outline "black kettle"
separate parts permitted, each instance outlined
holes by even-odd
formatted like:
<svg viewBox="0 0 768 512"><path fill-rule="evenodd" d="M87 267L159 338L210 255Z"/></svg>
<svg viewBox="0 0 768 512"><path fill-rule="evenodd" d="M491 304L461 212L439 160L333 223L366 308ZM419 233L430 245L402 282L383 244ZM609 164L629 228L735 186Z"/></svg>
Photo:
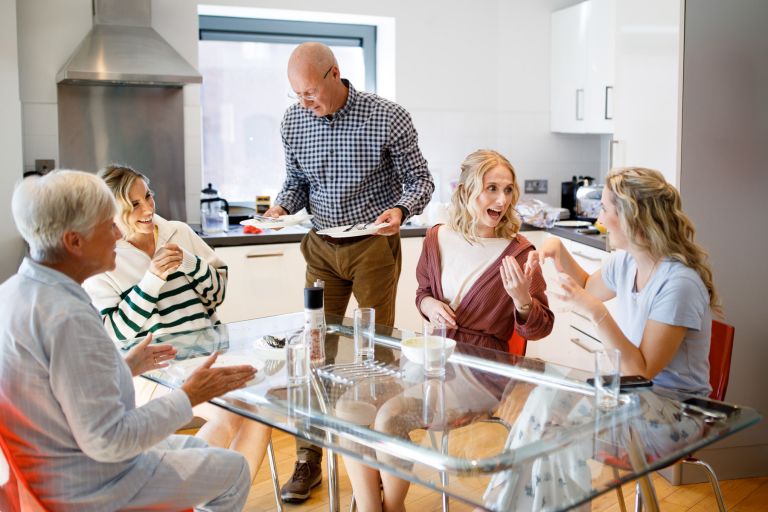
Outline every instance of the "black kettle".
<svg viewBox="0 0 768 512"><path fill-rule="evenodd" d="M225 232L228 230L229 222L229 204L225 199L218 197L218 191L212 187L210 182L207 188L201 191L200 209L201 217L201 226L204 235Z"/></svg>

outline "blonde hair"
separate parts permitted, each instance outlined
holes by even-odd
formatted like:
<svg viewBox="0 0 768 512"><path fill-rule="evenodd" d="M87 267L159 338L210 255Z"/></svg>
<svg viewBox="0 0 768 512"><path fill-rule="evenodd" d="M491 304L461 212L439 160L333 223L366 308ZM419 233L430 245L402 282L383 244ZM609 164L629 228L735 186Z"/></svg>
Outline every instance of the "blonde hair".
<svg viewBox="0 0 768 512"><path fill-rule="evenodd" d="M133 205L129 195L131 189L137 179L142 179L149 189L150 180L144 175L129 166L118 164L110 164L100 171L98 175L106 184L114 196L118 204L119 209L118 224L126 239L136 232L127 220L133 210Z"/></svg>
<svg viewBox="0 0 768 512"><path fill-rule="evenodd" d="M635 245L648 251L655 260L666 257L692 268L698 273L708 291L712 312L721 315L722 309L714 284L712 271L708 263L708 255L701 246L695 242L695 229L693 223L683 211L681 198L677 189L667 182L660 172L652 169L631 167L615 169L607 175L606 185L613 195L613 203L617 210L620 224L630 241Z"/></svg>
<svg viewBox="0 0 768 512"><path fill-rule="evenodd" d="M89 238L98 224L112 218L116 209L114 198L104 183L91 173L73 170L57 170L40 177L33 176L25 179L16 186L12 199L12 214L18 230L29 246L30 256L35 261L49 263L58 263L65 254L62 238L66 232L75 231Z"/></svg>
<svg viewBox="0 0 768 512"><path fill-rule="evenodd" d="M479 240L478 220L481 214L478 210L474 200L483 192L483 178L486 173L498 166L508 169L512 176L513 193L511 203L494 230L495 237L509 239L514 238L518 232L522 222L514 208L520 196L520 192L513 166L505 157L496 151L484 149L473 152L467 156L461 166L459 182L452 195L449 211L449 227L455 231L462 234L468 242L473 243Z"/></svg>

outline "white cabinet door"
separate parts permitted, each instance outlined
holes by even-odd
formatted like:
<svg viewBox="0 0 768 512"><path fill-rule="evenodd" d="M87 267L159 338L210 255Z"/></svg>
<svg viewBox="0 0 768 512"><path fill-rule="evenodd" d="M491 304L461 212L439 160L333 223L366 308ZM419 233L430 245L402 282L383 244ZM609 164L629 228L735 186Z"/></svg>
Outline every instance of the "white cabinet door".
<svg viewBox="0 0 768 512"><path fill-rule="evenodd" d="M613 167L632 166L642 166L658 169L670 183L678 185L679 143L681 105L682 13L681 1L663 0L622 0L616 4L616 95Z"/></svg>
<svg viewBox="0 0 768 512"><path fill-rule="evenodd" d="M228 264L229 275L226 299L216 312L222 322L231 322L260 317L302 311L306 265L298 243L289 243L215 248L216 253ZM396 326L420 332L422 327L421 317L415 305L416 285L416 268L423 244L423 237L401 238L402 258L402 267L396 298ZM352 296L346 314L350 318L358 303Z"/></svg>
<svg viewBox="0 0 768 512"><path fill-rule="evenodd" d="M216 252L228 265L228 282L225 302L216 310L221 322L232 322L273 315L298 312L303 310L303 290L305 283L305 262L299 247L299 243L288 243L215 248Z"/></svg>
<svg viewBox="0 0 768 512"><path fill-rule="evenodd" d="M612 133L613 85L615 54L614 50L615 0L590 0L552 13L551 36L551 131L569 133Z"/></svg>
<svg viewBox="0 0 768 512"><path fill-rule="evenodd" d="M583 133L585 120L586 52L586 21L588 14L586 3L581 3L566 9L554 12L551 19L551 131L570 133Z"/></svg>
<svg viewBox="0 0 768 512"><path fill-rule="evenodd" d="M542 340L530 341L527 346L527 356L540 358L546 361L587 371L593 371L593 351L600 349L601 345L595 335L595 330L589 321L570 311L560 302L548 294L551 309L556 316L551 334ZM609 253L577 242L561 238L562 243L584 270L591 273L599 269ZM558 275L553 263L545 263L542 270L549 289L557 287ZM538 245L543 242L542 235L537 235ZM605 304L611 310L614 300ZM553 235L543 234L544 239Z"/></svg>
<svg viewBox="0 0 768 512"><path fill-rule="evenodd" d="M589 0L589 19L586 40L586 56L585 126L585 133L613 133L613 90L615 74L615 0Z"/></svg>
<svg viewBox="0 0 768 512"><path fill-rule="evenodd" d="M421 253L424 237L409 237L401 239L402 264L396 298L395 325L399 328L410 330L416 332L422 332L422 318L415 305L415 298L418 285L416 278L416 267ZM347 317L352 317L354 310L358 304L352 295L346 314Z"/></svg>

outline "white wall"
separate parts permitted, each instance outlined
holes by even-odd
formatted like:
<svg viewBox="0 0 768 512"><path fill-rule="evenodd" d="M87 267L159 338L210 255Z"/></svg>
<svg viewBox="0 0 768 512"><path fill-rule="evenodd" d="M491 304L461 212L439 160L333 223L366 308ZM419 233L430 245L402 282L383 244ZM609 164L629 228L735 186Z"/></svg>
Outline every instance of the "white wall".
<svg viewBox="0 0 768 512"><path fill-rule="evenodd" d="M735 326L735 339L727 401L753 406L765 415L768 411L768 333L765 309L768 278L765 262L768 246L765 228L768 223L766 200L768 189L768 41L765 35L765 22L768 18L768 3L762 0L735 0L725 3L715 0L686 1L685 20L685 56L683 69L681 175L680 185L684 207L695 223L699 241L709 251L717 288L722 297L727 321ZM768 421L760 424L732 437L703 452L702 458L713 464L722 479L768 474Z"/></svg>
<svg viewBox="0 0 768 512"><path fill-rule="evenodd" d="M462 158L479 147L492 147L507 155L516 167L520 178L549 178L549 196L541 198L559 206L559 183L574 174L594 174L600 171L600 137L549 133L549 27L551 11L575 3L575 0L480 0L476 2L394 0L387 2L339 0L319 2L307 0L214 0L203 2L184 0L153 0L153 27L190 62L197 63L197 4L319 11L393 17L396 29L396 99L412 113L423 151L441 184L440 195L447 201L449 181L455 177ZM25 0L19 3L19 45L22 105L24 117L24 166L31 169L36 158L58 157L55 74L90 28L91 0ZM199 87L185 87L185 148L189 218L197 217L197 192L201 187L201 161Z"/></svg>
<svg viewBox="0 0 768 512"><path fill-rule="evenodd" d="M1 0L0 5L0 69L0 110L3 114L3 120L0 124L0 204L2 204L2 217L5 221L0 226L0 283L15 272L23 253L23 243L11 220L11 198L15 183L21 179L22 173L21 107L19 97L19 81L15 0Z"/></svg>

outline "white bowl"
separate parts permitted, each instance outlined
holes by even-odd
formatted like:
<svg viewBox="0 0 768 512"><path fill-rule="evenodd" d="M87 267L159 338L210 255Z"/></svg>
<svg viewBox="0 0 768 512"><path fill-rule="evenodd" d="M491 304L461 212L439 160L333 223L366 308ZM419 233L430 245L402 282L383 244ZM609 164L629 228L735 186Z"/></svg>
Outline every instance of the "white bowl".
<svg viewBox="0 0 768 512"><path fill-rule="evenodd" d="M415 336L401 341L401 352L411 361L420 365L424 364L424 336ZM446 360L450 357L454 350L456 345L456 340L449 338L445 338ZM428 336L429 350L437 351L439 346L439 338L435 336Z"/></svg>

